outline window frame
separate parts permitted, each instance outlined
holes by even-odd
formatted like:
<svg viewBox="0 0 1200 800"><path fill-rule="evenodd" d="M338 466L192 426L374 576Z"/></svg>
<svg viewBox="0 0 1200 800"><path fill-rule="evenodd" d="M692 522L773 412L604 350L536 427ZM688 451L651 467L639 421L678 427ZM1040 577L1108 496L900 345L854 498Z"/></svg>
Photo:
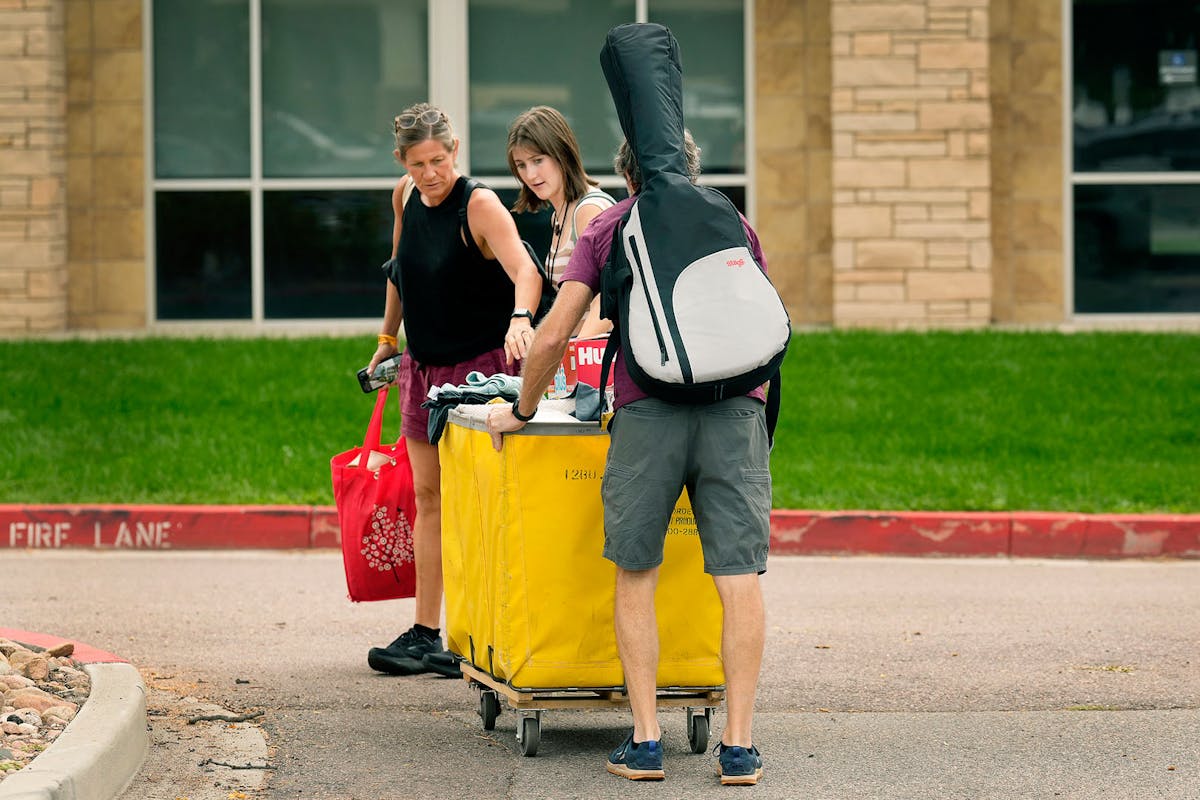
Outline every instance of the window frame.
<svg viewBox="0 0 1200 800"><path fill-rule="evenodd" d="M143 0L144 81L145 223L146 321L149 328L241 327L268 331L273 328L315 332L372 330L379 324L376 317L312 319L266 318L263 194L270 191L392 190L401 174L362 178L272 178L263 176L262 123L262 0L247 0L249 12L250 175L246 178L160 178L156 176L154 114L154 0ZM250 199L251 318L247 319L213 320L162 320L157 317L157 231L154 200L160 191L249 191ZM463 172L500 189L518 189L518 181L509 174L475 174L471 169L470 140L468 45L468 0L427 0L429 54L429 97L463 128L458 161ZM742 0L744 55L745 142L746 162L744 172L700 177L701 184L718 187L745 187L747 219L754 220L754 46L754 0ZM635 0L635 21L647 22L651 0ZM603 188L623 188L623 181L615 175L596 176ZM434 58L433 53L460 53L458 58Z"/></svg>
<svg viewBox="0 0 1200 800"><path fill-rule="evenodd" d="M1200 312L1135 312L1113 313L1076 311L1075 284L1076 267L1075 238L1075 187L1093 185L1116 186L1146 185L1150 186L1185 185L1200 187L1200 171L1119 172L1111 171L1076 171L1074 147L1074 120L1073 116L1074 86L1074 5L1079 0L1061 0L1063 25L1062 46L1063 79L1062 116L1063 146L1063 283L1064 321L1103 327L1132 323L1142 325L1158 323L1173 328L1181 322L1200 324Z"/></svg>

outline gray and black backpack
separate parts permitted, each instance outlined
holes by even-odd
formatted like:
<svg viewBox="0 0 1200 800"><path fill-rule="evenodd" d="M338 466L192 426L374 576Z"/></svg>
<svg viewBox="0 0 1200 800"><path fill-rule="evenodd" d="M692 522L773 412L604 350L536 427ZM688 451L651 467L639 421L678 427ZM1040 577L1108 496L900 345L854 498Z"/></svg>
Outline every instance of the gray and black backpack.
<svg viewBox="0 0 1200 800"><path fill-rule="evenodd" d="M617 349L621 349L631 378L647 394L673 403L702 404L742 395L770 381L767 410L768 430L773 432L780 401L779 373L791 335L790 319L780 296L753 255L741 217L729 199L716 189L695 185L689 180L683 142L682 81L678 44L668 29L658 24L627 24L610 29L600 59L626 137L644 179L635 200L617 225L609 258L601 273L601 316L614 321L614 334L605 353L601 386Z"/></svg>

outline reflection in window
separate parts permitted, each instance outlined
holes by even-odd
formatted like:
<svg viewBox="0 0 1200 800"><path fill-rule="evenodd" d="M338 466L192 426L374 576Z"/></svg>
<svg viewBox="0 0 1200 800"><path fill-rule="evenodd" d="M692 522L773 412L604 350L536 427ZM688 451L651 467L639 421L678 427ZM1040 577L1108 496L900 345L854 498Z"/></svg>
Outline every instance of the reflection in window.
<svg viewBox="0 0 1200 800"><path fill-rule="evenodd" d="M370 318L382 315L386 277L379 266L390 257L393 219L390 190L366 191L265 192L263 198L264 229L265 317L276 319L325 318Z"/></svg>
<svg viewBox="0 0 1200 800"><path fill-rule="evenodd" d="M248 178L250 171L249 45L249 0L155 0L153 10L154 42L154 83L155 173L158 178Z"/></svg>
<svg viewBox="0 0 1200 800"><path fill-rule="evenodd" d="M678 40L684 69L684 120L701 149L703 171L712 174L741 173L745 171L745 122L743 9L741 0L712 0L699 4L691 0L653 0L649 5L649 20L667 26Z"/></svg>
<svg viewBox="0 0 1200 800"><path fill-rule="evenodd" d="M298 0L262 0L263 174L268 177L340 176L363 177L394 174L392 120L405 106L428 99L427 0L367 0L322 4Z"/></svg>
<svg viewBox="0 0 1200 800"><path fill-rule="evenodd" d="M1075 304L1077 313L1200 312L1200 186L1152 185L1075 186Z"/></svg>
<svg viewBox="0 0 1200 800"><path fill-rule="evenodd" d="M563 0L553 3L530 3L525 0L469 0L470 136L472 171L479 174L508 174L505 149L508 127L517 115L535 105L552 105L568 119L580 144L586 171L598 175L611 175L611 159L622 138L613 104L598 62L605 35L613 25L634 21L634 0L613 0L601 4L592 0Z"/></svg>
<svg viewBox="0 0 1200 800"><path fill-rule="evenodd" d="M157 318L163 320L249 319L251 315L250 199L247 191L225 192L192 192L160 191L155 195L156 249L156 298Z"/></svg>
<svg viewBox="0 0 1200 800"><path fill-rule="evenodd" d="M1200 83L1197 79L1197 54L1200 43L1200 4L1175 0L1076 0L1073 9L1073 86L1072 107L1075 171L1138 172L1200 169Z"/></svg>

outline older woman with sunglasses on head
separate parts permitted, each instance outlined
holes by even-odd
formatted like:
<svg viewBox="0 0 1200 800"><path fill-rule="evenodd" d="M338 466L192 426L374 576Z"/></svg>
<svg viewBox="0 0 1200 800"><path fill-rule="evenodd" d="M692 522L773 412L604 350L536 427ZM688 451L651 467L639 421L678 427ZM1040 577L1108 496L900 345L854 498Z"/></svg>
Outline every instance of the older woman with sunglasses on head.
<svg viewBox="0 0 1200 800"><path fill-rule="evenodd" d="M536 106L519 115L509 127L507 158L511 173L521 181L521 189L512 211L519 213L526 211L538 212L546 203L552 207L552 237L546 264L548 277L556 283L566 267L577 240L587 226L599 213L615 204L614 198L598 188L598 182L586 174L576 138L567 121L559 111L549 106ZM610 322L600 319L598 296L575 335L585 337L608 333L612 327Z"/></svg>
<svg viewBox="0 0 1200 800"><path fill-rule="evenodd" d="M467 180L455 167L459 142L445 113L427 103L417 103L394 118L395 156L407 173L393 190L394 221L392 259L387 263L386 303L379 345L367 367L370 372L382 360L395 354L401 320L405 325L406 347L398 370L402 415L401 433L405 437L415 485L417 512L413 533L416 573L415 624L389 645L370 649L367 662L373 669L391 674L457 673L455 661L445 657L439 628L442 604L440 470L437 447L427 437L428 410L420 407L432 386L464 384L468 372L517 374L532 337L532 312L540 301L542 278L521 242L511 215L493 191L479 186L469 195L465 232L459 214Z"/></svg>

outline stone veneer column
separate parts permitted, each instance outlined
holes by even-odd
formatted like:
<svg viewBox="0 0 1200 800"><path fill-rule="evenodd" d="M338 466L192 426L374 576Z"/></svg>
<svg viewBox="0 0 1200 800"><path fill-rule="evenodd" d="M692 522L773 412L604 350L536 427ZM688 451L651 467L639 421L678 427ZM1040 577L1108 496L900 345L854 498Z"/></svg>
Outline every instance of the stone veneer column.
<svg viewBox="0 0 1200 800"><path fill-rule="evenodd" d="M147 322L145 230L146 189L144 163L142 0L66 0L68 161L69 257L69 325L75 329L141 329Z"/></svg>
<svg viewBox="0 0 1200 800"><path fill-rule="evenodd" d="M833 90L833 198L834 324L841 327L931 328L984 326L990 321L992 292L990 226L990 133L988 25L988 0L832 0Z"/></svg>
<svg viewBox="0 0 1200 800"><path fill-rule="evenodd" d="M786 303L794 325L828 325L832 320L832 236L830 108L830 0L755 0L755 85L756 133L755 156L756 228L764 247L772 280Z"/></svg>
<svg viewBox="0 0 1200 800"><path fill-rule="evenodd" d="M65 183L66 179L65 61L63 36L64 12L62 0L0 0L0 335L63 330L67 320Z"/></svg>
<svg viewBox="0 0 1200 800"><path fill-rule="evenodd" d="M1064 34L1063 5L1042 0L992 0L990 7L990 76L992 116L992 168L993 320L1001 323L1038 324L1062 322L1066 315L1064 292L1064 209L1062 112L1064 101L1062 42Z"/></svg>

